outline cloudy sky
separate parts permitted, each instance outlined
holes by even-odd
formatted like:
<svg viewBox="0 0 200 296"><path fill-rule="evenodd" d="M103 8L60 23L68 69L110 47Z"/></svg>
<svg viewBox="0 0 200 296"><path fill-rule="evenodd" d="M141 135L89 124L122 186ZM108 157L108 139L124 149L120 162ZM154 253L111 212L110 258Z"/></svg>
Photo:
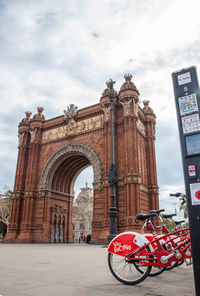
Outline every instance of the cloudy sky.
<svg viewBox="0 0 200 296"><path fill-rule="evenodd" d="M13 187L17 156L17 147L18 143L17 130L18 123L25 116L24 111L31 111L34 115L38 106L43 106L46 119L62 115L64 110L72 103L81 108L98 103L105 86L105 82L110 78L116 80L115 89L119 90L123 82L123 75L130 72L133 76L133 80L140 92L140 100L148 99L157 117L156 144L158 179L160 190L160 205L168 209L174 209L175 198L168 198L169 192L182 191L184 187L174 99L171 77L172 72L195 64L199 73L200 49L200 20L199 16L200 6L200 0L72 0L0 0L0 134L1 138L0 159L0 187L7 186ZM78 188L84 185L86 180L91 184L91 171L87 171L85 175L79 178Z"/></svg>

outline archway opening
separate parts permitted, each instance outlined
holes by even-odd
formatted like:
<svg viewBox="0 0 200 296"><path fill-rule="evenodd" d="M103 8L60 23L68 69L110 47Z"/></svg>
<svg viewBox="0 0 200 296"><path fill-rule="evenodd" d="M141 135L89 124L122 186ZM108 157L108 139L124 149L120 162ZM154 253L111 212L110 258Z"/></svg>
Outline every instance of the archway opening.
<svg viewBox="0 0 200 296"><path fill-rule="evenodd" d="M51 242L54 243L78 242L82 241L83 242L86 237L91 235L92 229L93 205L93 187L94 177L93 168L89 160L85 155L78 153L71 153L66 155L55 164L50 176L50 184L53 199L55 199L55 205L51 207L52 212L51 215Z"/></svg>
<svg viewBox="0 0 200 296"><path fill-rule="evenodd" d="M75 182L82 171L89 167L91 171L90 177L85 177L84 181L84 185L78 185L78 189L84 187L90 187L92 191L94 185L94 196L97 189L98 191L102 184L102 178L103 170L102 163L97 153L90 147L81 143L70 143L55 152L46 164L42 172L40 180L40 190L47 193L49 198L49 202L47 205L50 211L50 221L48 229L49 242L60 243L70 243L74 242L73 235L73 226L72 222L73 210L73 204L75 191L74 188L76 188ZM90 218L90 224L92 224L92 218ZM93 211L93 201L91 207ZM87 180L88 184L89 185L85 186ZM97 198L95 195L93 199Z"/></svg>
<svg viewBox="0 0 200 296"><path fill-rule="evenodd" d="M72 196L74 195L74 185L77 178L80 173L86 168L91 165L89 161L84 155L74 153L72 154L67 155L56 164L53 171L52 170L51 183L51 187L52 191L59 192L61 192L69 195Z"/></svg>
<svg viewBox="0 0 200 296"><path fill-rule="evenodd" d="M73 232L73 239L74 243L89 243L91 238L92 227L93 211L93 202L94 198L93 189L93 182L94 176L92 166L90 166L83 170L77 177L74 185L74 189L73 212L72 216Z"/></svg>

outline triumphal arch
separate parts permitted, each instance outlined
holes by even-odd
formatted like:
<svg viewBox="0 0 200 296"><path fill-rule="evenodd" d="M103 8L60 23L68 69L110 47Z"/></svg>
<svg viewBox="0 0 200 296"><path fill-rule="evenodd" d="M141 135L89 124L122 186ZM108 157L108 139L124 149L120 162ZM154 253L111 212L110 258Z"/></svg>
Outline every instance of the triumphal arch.
<svg viewBox="0 0 200 296"><path fill-rule="evenodd" d="M92 232L92 243L106 243L109 229L110 188L108 182L108 174L110 167L110 117L109 82L107 87L103 92L99 103L82 109L72 104L64 112L61 116L46 120L41 106L37 108L37 113L32 117L32 112L26 112L26 117L19 123L19 149L9 230L4 242L36 242L40 243L61 242L72 242L73 225L72 224L73 188L76 178L85 167L92 166L94 174L93 186L94 194ZM141 224L136 218L136 213L158 208L158 192L154 140L155 142L155 114L149 106L149 101L143 101L143 107L139 102L139 92L132 80L132 74L124 75L125 80L121 87L119 93L115 91L114 108L114 145L115 161L118 178L116 190L116 207L118 211L117 224L118 233L129 230L141 231Z"/></svg>

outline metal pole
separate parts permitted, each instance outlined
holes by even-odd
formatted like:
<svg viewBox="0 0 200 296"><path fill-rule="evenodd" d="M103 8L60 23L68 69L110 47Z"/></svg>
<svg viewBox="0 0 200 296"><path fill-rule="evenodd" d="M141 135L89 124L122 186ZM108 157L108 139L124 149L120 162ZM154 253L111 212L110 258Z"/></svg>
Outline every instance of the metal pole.
<svg viewBox="0 0 200 296"><path fill-rule="evenodd" d="M110 79L110 90L109 97L111 105L110 109L111 129L111 159L110 170L108 174L108 181L111 191L111 205L109 213L110 221L110 232L108 236L108 243L110 243L113 238L117 235L117 216L118 214L117 209L115 206L115 189L117 181L117 174L114 161L114 135L113 116L113 106L114 96L113 89L113 85L115 82Z"/></svg>

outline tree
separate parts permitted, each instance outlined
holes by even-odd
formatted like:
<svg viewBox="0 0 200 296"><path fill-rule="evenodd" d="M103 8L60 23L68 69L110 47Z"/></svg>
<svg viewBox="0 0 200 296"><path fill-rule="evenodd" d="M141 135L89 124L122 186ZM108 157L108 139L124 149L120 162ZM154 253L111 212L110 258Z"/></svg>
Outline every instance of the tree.
<svg viewBox="0 0 200 296"><path fill-rule="evenodd" d="M187 204L186 195L183 193L178 192L176 193L171 193L170 196L174 196L178 198L179 198L179 210L183 212L184 218L187 219L188 217L188 213Z"/></svg>
<svg viewBox="0 0 200 296"><path fill-rule="evenodd" d="M186 195L183 193L178 192L173 194L171 192L170 196L174 196L178 198L179 200L179 211L181 211L183 213L184 219L188 219L188 215L187 202ZM182 227L188 227L188 225L189 225L187 221L186 220L185 224L182 225Z"/></svg>
<svg viewBox="0 0 200 296"><path fill-rule="evenodd" d="M8 188L5 192L1 193L0 194L0 222L1 222L7 225L9 224L9 222L11 211L12 196L13 192L9 189Z"/></svg>
<svg viewBox="0 0 200 296"><path fill-rule="evenodd" d="M187 204L186 200L178 199L181 200L180 207L179 205L179 210L183 212L184 218L187 219L188 217L188 213Z"/></svg>
<svg viewBox="0 0 200 296"><path fill-rule="evenodd" d="M174 227L174 223L172 219L162 217L164 216L162 214L161 216L163 221L167 228L170 232L173 231Z"/></svg>

